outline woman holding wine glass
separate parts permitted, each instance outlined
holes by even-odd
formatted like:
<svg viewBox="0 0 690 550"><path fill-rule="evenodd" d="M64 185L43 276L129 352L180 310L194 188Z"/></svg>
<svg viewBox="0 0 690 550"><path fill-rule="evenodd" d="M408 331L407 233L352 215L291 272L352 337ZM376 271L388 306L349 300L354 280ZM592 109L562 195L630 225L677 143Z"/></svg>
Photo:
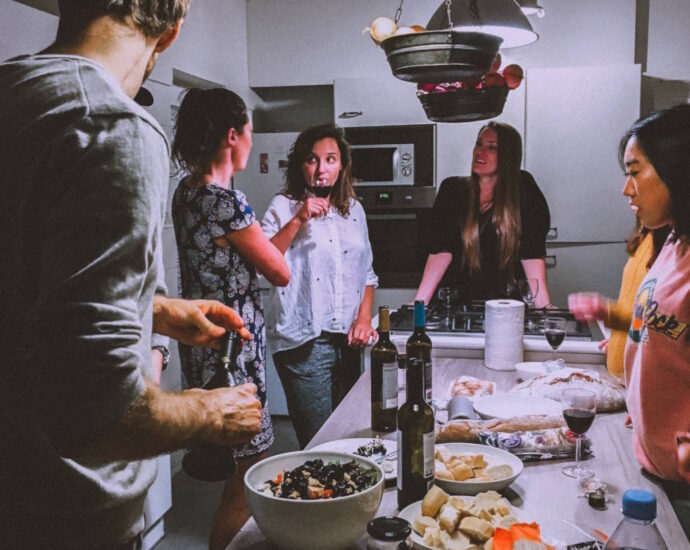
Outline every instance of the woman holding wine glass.
<svg viewBox="0 0 690 550"><path fill-rule="evenodd" d="M285 286L290 277L287 265L281 254L264 235L244 194L231 188L231 179L234 173L245 168L252 144L252 127L244 101L232 91L221 88L204 90L193 88L186 93L178 110L172 154L186 174L174 192L172 214L178 251L182 296L186 298L211 298L220 300L235 310L242 318L253 338L242 347L242 379L256 384L263 409L260 433L247 445L237 450L238 470L225 484L220 506L211 529L210 549L225 548L250 515L244 494L243 472L260 459L274 440L271 419L266 403L265 354L263 310L258 281L259 272L275 285ZM201 387L212 377L221 360L220 353L212 349L179 345L182 370L187 387Z"/></svg>
<svg viewBox="0 0 690 550"><path fill-rule="evenodd" d="M434 225L430 229L430 252L415 299L429 303L440 281L445 276L448 284L459 292L461 302L508 297L522 299L517 282L521 279L536 279L540 290L533 289L536 307L542 308L550 305L544 258L546 254L545 241L550 222L549 210L545 198L531 175L520 169L522 157L522 140L517 130L507 124L491 121L480 130L472 155L471 177L449 177L441 183L433 208Z"/></svg>
<svg viewBox="0 0 690 550"><path fill-rule="evenodd" d="M364 210L356 200L352 185L350 148L341 129L333 125L323 125L306 129L299 135L289 154L285 189L273 198L262 221L263 230L285 257L291 272L291 283L283 289L270 289L273 316L267 319L268 332L278 373L285 391L290 417L302 448L309 442L360 375L360 348L377 335L370 324L374 289L379 283L372 266L373 259Z"/></svg>
<svg viewBox="0 0 690 550"><path fill-rule="evenodd" d="M653 230L670 224L671 233L637 291L627 341L624 361L628 411L632 420L634 452L639 462L663 486L686 533L690 537L690 487L685 478L686 470L687 435L690 430L690 123L690 105L685 104L653 113L637 121L626 133L620 143L620 160L626 176L623 194L629 198L631 208L643 226Z"/></svg>

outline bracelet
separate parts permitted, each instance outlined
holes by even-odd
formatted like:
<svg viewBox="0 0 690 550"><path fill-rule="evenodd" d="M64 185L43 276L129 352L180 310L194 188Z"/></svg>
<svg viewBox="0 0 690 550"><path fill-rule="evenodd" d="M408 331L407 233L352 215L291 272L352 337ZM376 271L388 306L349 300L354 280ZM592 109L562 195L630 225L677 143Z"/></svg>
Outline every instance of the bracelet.
<svg viewBox="0 0 690 550"><path fill-rule="evenodd" d="M162 354L163 360L162 367L162 371L166 370L167 366L168 368L170 358L170 354L168 348L164 346L160 345L155 345L157 346L152 346L152 350L157 350Z"/></svg>

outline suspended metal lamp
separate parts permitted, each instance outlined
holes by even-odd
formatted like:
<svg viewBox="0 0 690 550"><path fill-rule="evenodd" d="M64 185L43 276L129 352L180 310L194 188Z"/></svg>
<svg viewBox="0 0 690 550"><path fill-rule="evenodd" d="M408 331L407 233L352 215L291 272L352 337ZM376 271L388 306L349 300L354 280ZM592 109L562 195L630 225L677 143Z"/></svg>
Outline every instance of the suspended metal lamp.
<svg viewBox="0 0 690 550"><path fill-rule="evenodd" d="M527 45L536 41L538 37L516 0L450 0L450 7L446 1L434 13L426 27L427 31L448 29L450 25L454 31L483 33L497 36L502 39L501 48L504 49Z"/></svg>
<svg viewBox="0 0 690 550"><path fill-rule="evenodd" d="M532 15L536 14L540 17L544 17L545 13L544 8L539 5L536 0L517 0L518 3L522 11L525 15Z"/></svg>

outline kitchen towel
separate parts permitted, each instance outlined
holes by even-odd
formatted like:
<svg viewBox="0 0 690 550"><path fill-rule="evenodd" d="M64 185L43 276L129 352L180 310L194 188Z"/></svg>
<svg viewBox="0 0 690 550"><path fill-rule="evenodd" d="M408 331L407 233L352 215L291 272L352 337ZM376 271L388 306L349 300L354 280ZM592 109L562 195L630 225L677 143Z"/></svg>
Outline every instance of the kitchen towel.
<svg viewBox="0 0 690 550"><path fill-rule="evenodd" d="M524 303L516 300L501 299L487 301L485 307L485 366L494 370L515 370L515 365L523 360L523 343L524 315L525 307Z"/></svg>

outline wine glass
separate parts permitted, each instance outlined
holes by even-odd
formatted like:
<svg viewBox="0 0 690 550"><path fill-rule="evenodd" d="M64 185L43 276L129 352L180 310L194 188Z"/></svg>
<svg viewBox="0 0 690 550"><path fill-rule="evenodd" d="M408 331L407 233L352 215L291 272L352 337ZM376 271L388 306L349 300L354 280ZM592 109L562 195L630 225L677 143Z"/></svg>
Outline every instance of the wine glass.
<svg viewBox="0 0 690 550"><path fill-rule="evenodd" d="M327 176L321 176L317 175L317 169L311 174L310 183L308 189L308 193L312 196L325 199L329 197L333 188ZM328 214L319 217L319 221L324 221Z"/></svg>
<svg viewBox="0 0 690 550"><path fill-rule="evenodd" d="M561 317L546 317L544 321L544 333L548 342L552 348L552 361L556 362L556 351L565 338L566 332L566 320Z"/></svg>
<svg viewBox="0 0 690 550"><path fill-rule="evenodd" d="M564 418L569 428L576 436L576 464L562 468L563 474L581 480L588 479L594 476L594 472L591 469L581 466L580 462L581 454L581 437L586 433L593 423L596 412L596 395L593 391L577 388L569 388L563 390L561 398L563 413Z"/></svg>
<svg viewBox="0 0 690 550"><path fill-rule="evenodd" d="M539 291L539 281L535 278L530 278L526 279L522 279L518 281L518 289L521 296L527 307L527 316L530 312L534 307L534 304ZM529 330L534 330L535 325L531 318L528 317L527 326Z"/></svg>
<svg viewBox="0 0 690 550"><path fill-rule="evenodd" d="M438 298L443 302L445 314L444 321L444 327L447 331L452 329L452 321L451 314L452 308L451 304L452 294L452 288L445 286L447 287L441 287L438 291Z"/></svg>

